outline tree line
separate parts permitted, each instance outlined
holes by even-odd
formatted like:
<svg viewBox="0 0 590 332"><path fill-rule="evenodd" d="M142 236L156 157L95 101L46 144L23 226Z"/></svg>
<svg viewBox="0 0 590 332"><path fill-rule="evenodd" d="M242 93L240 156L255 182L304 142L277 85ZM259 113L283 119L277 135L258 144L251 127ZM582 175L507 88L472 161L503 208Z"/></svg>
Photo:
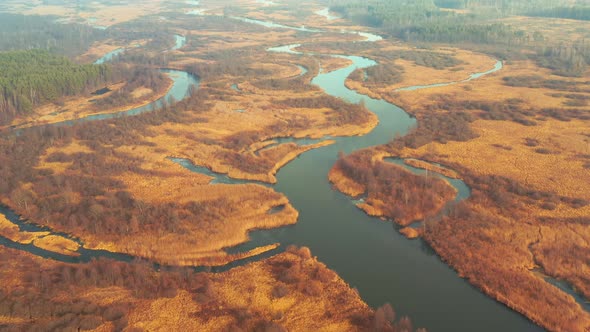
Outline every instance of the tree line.
<svg viewBox="0 0 590 332"><path fill-rule="evenodd" d="M47 50L29 50L27 51L12 51L0 53L0 92L0 104L2 111L0 115L0 122L5 123L17 115L22 115L32 111L33 107L49 101L53 101L61 97L75 95L103 85L109 80L111 73L107 65L76 65L64 57L50 54Z"/></svg>
<svg viewBox="0 0 590 332"><path fill-rule="evenodd" d="M55 17L47 16L33 16L16 14L0 13L0 51L15 50L41 49L60 54L69 56L78 55L89 47L94 42L105 38L107 33L102 30L79 24L65 24L57 23Z"/></svg>
<svg viewBox="0 0 590 332"><path fill-rule="evenodd" d="M546 9L539 9L531 11L527 13L529 16L542 17L557 18L561 18L579 20L583 20L587 21L590 20L590 7L586 6L572 6L568 7L557 7Z"/></svg>

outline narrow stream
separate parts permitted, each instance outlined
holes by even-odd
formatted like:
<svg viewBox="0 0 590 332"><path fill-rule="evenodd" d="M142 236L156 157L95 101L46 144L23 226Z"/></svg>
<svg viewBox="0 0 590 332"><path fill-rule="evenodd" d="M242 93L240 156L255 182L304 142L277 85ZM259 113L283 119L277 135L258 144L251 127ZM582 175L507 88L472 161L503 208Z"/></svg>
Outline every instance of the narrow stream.
<svg viewBox="0 0 590 332"><path fill-rule="evenodd" d="M172 51L177 50L185 46L186 44L187 39L186 36L176 34L174 35L175 39L175 44L171 49Z"/></svg>
<svg viewBox="0 0 590 332"><path fill-rule="evenodd" d="M442 87L456 84L468 82L482 77L498 71L502 69L503 65L502 61L497 61L493 68L487 71L478 73L471 74L468 78L460 81L454 81L450 82L438 83L427 85L422 85L406 87L395 89L394 91L398 92L405 91L414 91L418 90L438 87Z"/></svg>
<svg viewBox="0 0 590 332"><path fill-rule="evenodd" d="M109 52L100 58L95 61L94 64L98 64L96 65L107 63L105 62L110 62L113 58L123 53L126 50L123 48L119 48Z"/></svg>

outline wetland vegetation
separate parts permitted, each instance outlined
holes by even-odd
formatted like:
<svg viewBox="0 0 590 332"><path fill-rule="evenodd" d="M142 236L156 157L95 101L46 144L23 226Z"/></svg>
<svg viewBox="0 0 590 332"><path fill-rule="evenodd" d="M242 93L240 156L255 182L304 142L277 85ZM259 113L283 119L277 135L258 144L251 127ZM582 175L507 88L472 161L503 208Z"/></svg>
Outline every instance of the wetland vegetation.
<svg viewBox="0 0 590 332"><path fill-rule="evenodd" d="M7 0L0 12L0 202L7 213L0 221L0 330L140 330L283 331L414 331L418 325L433 331L518 330L586 331L590 326L589 299L590 184L589 161L590 95L587 8L567 1L422 0L318 1L229 2L221 0L177 2L158 1L115 3ZM177 91L175 81L187 79L187 86Z"/></svg>

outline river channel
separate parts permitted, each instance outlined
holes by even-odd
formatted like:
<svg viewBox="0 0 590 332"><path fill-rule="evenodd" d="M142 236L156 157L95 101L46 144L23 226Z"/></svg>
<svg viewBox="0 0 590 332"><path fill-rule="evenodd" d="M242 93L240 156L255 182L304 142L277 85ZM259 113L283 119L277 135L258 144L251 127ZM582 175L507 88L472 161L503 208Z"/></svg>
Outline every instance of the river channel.
<svg viewBox="0 0 590 332"><path fill-rule="evenodd" d="M486 296L461 278L450 268L421 240L409 240L400 235L393 223L368 216L354 205L350 198L334 190L327 178L327 174L336 161L339 150L347 153L367 147L386 143L397 135L405 135L417 122L400 108L383 100L370 98L345 87L345 80L353 71L377 65L374 61L363 57L339 55L352 61L348 67L327 73L320 73L311 81L330 95L340 98L350 103L362 103L379 117L379 124L368 135L332 138L335 144L306 152L282 168L277 175L277 184L272 187L277 191L284 193L300 214L297 224L279 229L251 232L251 242L228 250L232 252L241 251L262 245L280 242L283 248L290 244L309 247L314 255L353 287L357 288L361 297L372 307L377 307L389 301L400 315L409 315L417 327L425 327L432 331L541 331L541 329L519 314ZM169 71L175 83L168 95L180 100L186 96L192 85L198 85L197 79L183 72ZM159 107L161 101L122 113L92 116L82 119L86 121L104 119L117 116L138 114ZM317 30L302 27L293 29L317 32ZM271 29L286 27L269 23ZM117 257L124 260L128 257Z"/></svg>

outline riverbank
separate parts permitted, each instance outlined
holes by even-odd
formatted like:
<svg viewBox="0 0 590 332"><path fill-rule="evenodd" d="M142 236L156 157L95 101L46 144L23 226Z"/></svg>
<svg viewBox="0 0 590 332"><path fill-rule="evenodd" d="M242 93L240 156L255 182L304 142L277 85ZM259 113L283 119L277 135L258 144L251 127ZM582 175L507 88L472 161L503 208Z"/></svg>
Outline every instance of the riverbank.
<svg viewBox="0 0 590 332"><path fill-rule="evenodd" d="M132 103L114 108L97 111L94 104L97 100L107 98L125 86L125 81L104 87L110 91L102 95L94 96L76 97L65 100L62 105L50 104L37 108L34 113L26 118L16 119L9 125L5 127L21 129L39 126L48 125L104 115L112 115L147 106L163 98L170 92L174 85L174 80L167 78L166 84L162 86L156 91L150 90L146 93L145 89L132 98L136 100Z"/></svg>

